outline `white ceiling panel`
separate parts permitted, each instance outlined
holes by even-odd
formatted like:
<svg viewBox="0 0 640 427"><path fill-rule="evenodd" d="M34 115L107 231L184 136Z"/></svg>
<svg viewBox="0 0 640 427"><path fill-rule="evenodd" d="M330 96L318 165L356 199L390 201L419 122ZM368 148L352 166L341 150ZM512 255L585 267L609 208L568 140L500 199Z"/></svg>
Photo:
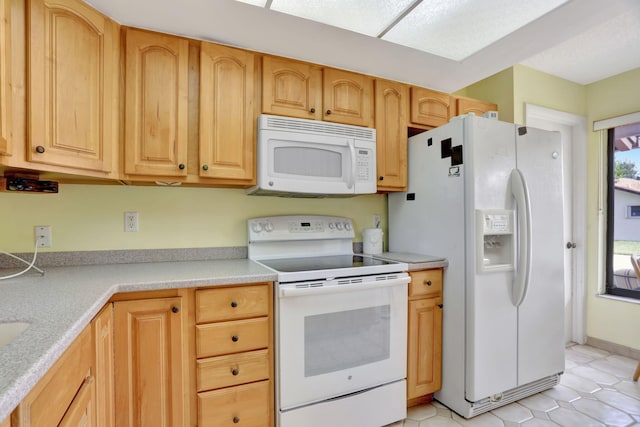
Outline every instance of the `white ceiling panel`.
<svg viewBox="0 0 640 427"><path fill-rule="evenodd" d="M524 2L509 0L429 0L423 2L389 31L382 39L457 61L461 61L556 8L568 0L528 0Z"/></svg>

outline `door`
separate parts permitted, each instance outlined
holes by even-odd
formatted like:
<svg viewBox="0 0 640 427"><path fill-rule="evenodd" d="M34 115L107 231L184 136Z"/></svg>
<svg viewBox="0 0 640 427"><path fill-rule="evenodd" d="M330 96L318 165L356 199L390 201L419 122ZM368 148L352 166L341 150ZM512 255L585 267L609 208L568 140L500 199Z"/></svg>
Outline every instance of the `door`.
<svg viewBox="0 0 640 427"><path fill-rule="evenodd" d="M116 385L114 390L117 397L115 408L117 426L133 426L166 427L184 425L186 405L188 393L185 386L188 376L185 362L186 346L182 331L184 319L181 303L182 297L142 300L114 302L115 372Z"/></svg>
<svg viewBox="0 0 640 427"><path fill-rule="evenodd" d="M565 264L565 343L573 342L583 343L586 341L585 324L585 286L584 277L586 249L586 153L586 122L585 117L533 105L526 103L526 125L547 130L560 132L563 152L564 204L564 243L571 243L572 248L565 248L564 254Z"/></svg>
<svg viewBox="0 0 640 427"><path fill-rule="evenodd" d="M365 284L339 286L340 290L321 288L297 289L295 285L290 285L291 289L279 288L276 366L279 382L279 405L281 410L292 409L306 404L344 395L405 378L406 374L407 320L407 284L410 278L406 277L380 287L380 282L371 282Z"/></svg>
<svg viewBox="0 0 640 427"><path fill-rule="evenodd" d="M467 115L464 119L465 127L464 163L467 173L465 183L465 209L467 252L466 261L467 274L466 281L466 383L465 398L470 401L476 401L517 386L517 336L518 312L512 301L513 267L506 265L493 269L480 266L476 253L486 247L481 223L477 223L478 210L510 210L514 208L509 186L510 176L516 165L516 153L513 124ZM449 307L445 286L444 305Z"/></svg>
<svg viewBox="0 0 640 427"><path fill-rule="evenodd" d="M125 103L125 170L126 174L180 177L186 176L188 127L187 122L188 74L188 40L168 35L126 28Z"/></svg>
<svg viewBox="0 0 640 427"><path fill-rule="evenodd" d="M112 153L116 146L117 101L118 85L118 25L82 2L74 0L34 0L29 3L28 19L29 23L29 99L28 105L29 140L28 161L103 172L112 171Z"/></svg>
<svg viewBox="0 0 640 427"><path fill-rule="evenodd" d="M530 274L524 298L518 308L518 386L564 371L564 290L563 191L562 148L559 134L528 127L517 127L517 167L524 178L524 185L528 190L530 213L530 234L527 238L531 255L529 268ZM519 251L524 250L523 233L519 233ZM519 270L525 266L518 266Z"/></svg>

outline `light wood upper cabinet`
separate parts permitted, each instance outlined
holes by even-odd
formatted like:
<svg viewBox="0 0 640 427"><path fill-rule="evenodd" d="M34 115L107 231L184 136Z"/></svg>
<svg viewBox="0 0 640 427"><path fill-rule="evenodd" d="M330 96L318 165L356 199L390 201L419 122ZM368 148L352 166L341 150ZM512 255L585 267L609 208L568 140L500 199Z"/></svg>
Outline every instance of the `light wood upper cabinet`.
<svg viewBox="0 0 640 427"><path fill-rule="evenodd" d="M318 120L322 120L322 69L312 64L268 56L264 56L262 63L262 109L263 113Z"/></svg>
<svg viewBox="0 0 640 427"><path fill-rule="evenodd" d="M410 95L411 97L411 116L410 120L412 124L420 125L428 127L436 127L448 123L449 119L455 115L455 104L453 98L448 94L418 87L411 87Z"/></svg>
<svg viewBox="0 0 640 427"><path fill-rule="evenodd" d="M188 392L185 384L188 380L188 368L184 361L187 348L183 331L186 310L182 310L182 297L119 301L114 303L114 314L116 401L116 425L120 427L131 426L179 426L188 425Z"/></svg>
<svg viewBox="0 0 640 427"><path fill-rule="evenodd" d="M114 125L117 121L118 67L118 25L80 0L31 0L28 9L28 40L29 80L28 118L29 138L27 161L104 172L111 172L113 165L112 152L116 149L117 133Z"/></svg>
<svg viewBox="0 0 640 427"><path fill-rule="evenodd" d="M407 86L401 83L376 78L375 85L375 103L376 145L378 185L378 191L404 191L407 187L407 133L409 102L409 91Z"/></svg>
<svg viewBox="0 0 640 427"><path fill-rule="evenodd" d="M481 101L469 98L457 97L456 100L456 115L462 115L470 113L480 116L485 113L489 111L497 111L498 109L497 104L488 102Z"/></svg>
<svg viewBox="0 0 640 427"><path fill-rule="evenodd" d="M373 127L374 123L373 98L373 78L368 76L341 70L326 68L323 71L323 120L368 127Z"/></svg>
<svg viewBox="0 0 640 427"><path fill-rule="evenodd" d="M200 67L200 103L199 138L200 176L204 178L239 180L245 180L251 184L255 179L255 138L256 118L255 105L256 93L254 88L255 70L255 53L227 47L211 43L203 42L201 46Z"/></svg>
<svg viewBox="0 0 640 427"><path fill-rule="evenodd" d="M187 137L188 63L189 45L188 40L168 35L126 28L125 99L125 170L126 174L158 176L183 177L187 175Z"/></svg>
<svg viewBox="0 0 640 427"><path fill-rule="evenodd" d="M11 136L10 129L12 117L11 110L11 39L11 0L0 0L0 154L11 154Z"/></svg>

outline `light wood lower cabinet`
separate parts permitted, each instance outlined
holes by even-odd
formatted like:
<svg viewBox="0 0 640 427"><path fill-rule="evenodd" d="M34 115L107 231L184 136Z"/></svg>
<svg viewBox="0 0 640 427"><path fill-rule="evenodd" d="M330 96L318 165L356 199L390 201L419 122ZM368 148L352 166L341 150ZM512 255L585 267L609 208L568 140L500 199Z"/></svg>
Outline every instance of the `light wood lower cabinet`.
<svg viewBox="0 0 640 427"><path fill-rule="evenodd" d="M442 346L442 269L427 270L410 272L412 281L409 287L409 305L407 387L408 406L412 406L432 399L432 394L441 388Z"/></svg>
<svg viewBox="0 0 640 427"><path fill-rule="evenodd" d="M95 409L96 413L96 427L115 427L115 421L114 398L115 400L114 355L113 304L109 302L94 319L92 323L95 347L95 367L96 389Z"/></svg>
<svg viewBox="0 0 640 427"><path fill-rule="evenodd" d="M119 427L130 426L179 426L188 425L188 368L185 363L187 348L183 334L184 312L181 297L142 300L122 301L114 302L114 315L116 400L115 404L116 416L115 424Z"/></svg>
<svg viewBox="0 0 640 427"><path fill-rule="evenodd" d="M197 418L199 427L213 427L239 425L258 427L273 427L274 417L273 409L272 300L271 284L266 284L227 287L196 290L195 304L196 320L196 362Z"/></svg>
<svg viewBox="0 0 640 427"><path fill-rule="evenodd" d="M10 417L7 417L1 424L0 422L0 427L11 427L11 421Z"/></svg>
<svg viewBox="0 0 640 427"><path fill-rule="evenodd" d="M93 344L91 328L87 327L63 354L60 358L23 400L12 415L12 427L43 427L63 425L68 426L95 425L95 414L92 408L95 401L95 380L93 372Z"/></svg>

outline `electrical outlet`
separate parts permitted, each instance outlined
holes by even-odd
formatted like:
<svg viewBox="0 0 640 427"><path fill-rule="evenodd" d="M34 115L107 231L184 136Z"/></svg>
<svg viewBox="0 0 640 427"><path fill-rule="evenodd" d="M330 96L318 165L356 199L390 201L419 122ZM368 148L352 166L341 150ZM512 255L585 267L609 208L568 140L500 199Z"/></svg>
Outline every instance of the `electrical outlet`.
<svg viewBox="0 0 640 427"><path fill-rule="evenodd" d="M138 232L138 213L136 212L125 212L124 215L124 231L127 232Z"/></svg>
<svg viewBox="0 0 640 427"><path fill-rule="evenodd" d="M34 226L34 232L36 243L37 248L51 248L52 244L51 226Z"/></svg>
<svg viewBox="0 0 640 427"><path fill-rule="evenodd" d="M381 218L379 214L373 214L372 219L374 228L380 228L381 226Z"/></svg>

